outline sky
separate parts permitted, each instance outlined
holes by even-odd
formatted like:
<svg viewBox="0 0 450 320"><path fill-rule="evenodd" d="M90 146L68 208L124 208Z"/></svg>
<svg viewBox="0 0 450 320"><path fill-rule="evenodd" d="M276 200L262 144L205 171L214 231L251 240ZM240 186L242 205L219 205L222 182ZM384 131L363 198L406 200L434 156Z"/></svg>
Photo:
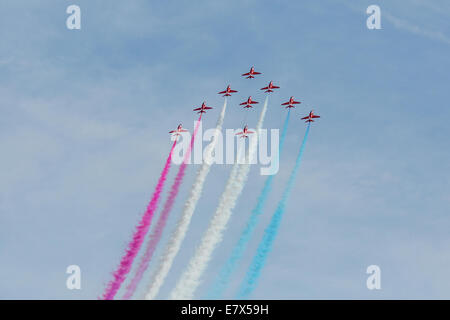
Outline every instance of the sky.
<svg viewBox="0 0 450 320"><path fill-rule="evenodd" d="M322 117L313 124L297 180L278 234L252 299L450 299L450 216L449 76L450 64L450 5L446 0L337 1L163 1L44 1L5 0L0 3L0 147L0 299L95 299L103 292L151 195L172 142L167 132L181 123L191 131L196 117L192 109L205 101L215 108L204 116L203 129L213 128L224 99L216 93L229 84L240 92L229 100L224 127L238 129L246 122L256 125L259 107L245 113L237 104L251 95L259 102L265 98L259 89L272 80L282 88L271 95L264 128L281 128L286 111L279 105L293 96L303 102L293 112L276 182L260 224L224 298L234 297L292 169L306 126L299 120L313 108ZM218 202L231 166L218 164L212 168L184 242L158 298L166 299L194 252ZM204 296L241 233L265 179L254 166L230 222L224 240L217 249L196 296ZM199 165L190 165L162 240L163 247L179 215ZM81 30L66 29L67 7L73 3L81 7ZM381 30L368 30L366 8L373 3L381 8ZM81 267L81 290L68 290L66 269L70 264ZM368 290L366 268L377 264L381 270L381 290ZM263 75L250 81L239 77L253 65ZM142 281L136 297L143 297L154 262Z"/></svg>

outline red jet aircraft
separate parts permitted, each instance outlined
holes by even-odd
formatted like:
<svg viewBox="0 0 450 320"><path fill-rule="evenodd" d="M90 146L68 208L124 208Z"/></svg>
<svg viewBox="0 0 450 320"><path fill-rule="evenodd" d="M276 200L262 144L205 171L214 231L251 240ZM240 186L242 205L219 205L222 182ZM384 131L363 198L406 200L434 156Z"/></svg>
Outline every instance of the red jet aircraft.
<svg viewBox="0 0 450 320"><path fill-rule="evenodd" d="M250 95L246 102L240 103L240 105L244 105L244 108L251 108L253 107L252 104L257 104L260 102L254 101L253 101L251 96Z"/></svg>
<svg viewBox="0 0 450 320"><path fill-rule="evenodd" d="M239 91L233 90L229 87L231 86L229 85L228 85L225 91L222 91L217 94L225 94L222 96L231 96L230 92L231 93L235 93Z"/></svg>
<svg viewBox="0 0 450 320"><path fill-rule="evenodd" d="M247 124L243 129L243 131L235 134L238 135L242 135L241 138L248 138L248 134L250 134L254 133L253 131L249 131L248 128Z"/></svg>
<svg viewBox="0 0 450 320"><path fill-rule="evenodd" d="M169 131L169 133L173 133L176 136L181 135L179 134L183 132L187 132L189 131L182 128L182 124L179 124L176 130Z"/></svg>
<svg viewBox="0 0 450 320"><path fill-rule="evenodd" d="M273 85L273 81L270 81L269 85L266 87L261 88L261 90L267 90L264 92L273 92L272 88L273 89L277 89L281 87Z"/></svg>
<svg viewBox="0 0 450 320"><path fill-rule="evenodd" d="M197 113L206 113L205 109L206 110L212 109L212 107L210 107L206 106L206 102L203 102L201 106L201 107L194 109L192 110L195 111L200 111Z"/></svg>
<svg viewBox="0 0 450 320"><path fill-rule="evenodd" d="M241 76L246 76L246 79L249 79L254 78L254 75L257 75L262 73L258 72L255 71L253 65L248 73L241 74L243 75Z"/></svg>
<svg viewBox="0 0 450 320"><path fill-rule="evenodd" d="M293 96L291 96L288 102L280 104L282 105L286 105L286 108L291 108L295 107L294 104L299 104L302 102L295 101Z"/></svg>
<svg viewBox="0 0 450 320"><path fill-rule="evenodd" d="M301 120L307 120L304 122L314 122L313 118L320 118L320 116L316 115L314 115L314 111L312 110L309 114L308 116L301 118Z"/></svg>

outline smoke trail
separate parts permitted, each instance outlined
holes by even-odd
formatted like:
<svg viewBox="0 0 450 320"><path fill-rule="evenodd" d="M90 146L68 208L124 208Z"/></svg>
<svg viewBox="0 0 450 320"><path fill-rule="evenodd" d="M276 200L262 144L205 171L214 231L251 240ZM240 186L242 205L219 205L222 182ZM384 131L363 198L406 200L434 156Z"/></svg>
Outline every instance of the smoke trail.
<svg viewBox="0 0 450 320"><path fill-rule="evenodd" d="M135 290L149 264L155 250L160 240L170 212L173 206L178 193L179 189L184 177L188 159L190 157L194 141L198 131L201 119L201 114L195 126L194 132L187 150L184 156L184 160L180 166L174 181L171 187L169 195L165 203L161 214L158 219L155 229L151 234L144 254L142 257L137 270L129 285L128 286L123 298L127 300L134 294Z"/></svg>
<svg viewBox="0 0 450 320"><path fill-rule="evenodd" d="M262 213L267 199L272 187L274 175L269 175L266 180L262 190L258 198L257 203L248 220L247 224L240 237L238 242L233 249L231 255L221 270L216 280L209 293L209 299L215 299L219 298L229 282L230 278L243 254L258 222L259 217ZM280 142L279 153L281 154L286 136L290 115L290 110L289 108L283 127Z"/></svg>
<svg viewBox="0 0 450 320"><path fill-rule="evenodd" d="M189 263L187 268L182 274L180 279L170 295L170 299L192 299L195 291L199 284L200 279L210 260L213 252L218 243L222 240L223 234L238 198L246 182L251 162L256 150L258 137L263 124L268 102L268 96L267 96L256 127L256 138L250 140L247 162L238 166L236 163L233 167L232 172L228 180L224 191L221 196L217 209L201 241Z"/></svg>
<svg viewBox="0 0 450 320"><path fill-rule="evenodd" d="M292 171L282 196L268 226L265 231L263 238L258 247L257 252L255 255L247 273L239 291L237 298L242 299L246 298L254 289L260 276L260 273L264 265L278 231L279 226L283 215L285 211L285 207L291 191L294 185L295 179L301 162L302 156L308 136L310 128L310 124L309 122L297 157L295 165Z"/></svg>
<svg viewBox="0 0 450 320"><path fill-rule="evenodd" d="M113 274L113 279L108 284L101 298L107 300L112 300L113 299L131 268L133 261L137 254L144 240L146 234L151 224L154 213L157 208L161 193L163 189L170 167L172 156L177 140L175 140L173 144L160 177L153 193L151 200L134 233L131 241L128 245L125 255L121 259L119 266Z"/></svg>
<svg viewBox="0 0 450 320"><path fill-rule="evenodd" d="M198 171L196 179L191 189L189 197L185 203L183 211L171 236L166 247L159 264L151 278L151 281L144 299L153 299L157 294L171 268L173 261L179 250L182 242L184 239L197 204L202 192L204 183L209 172L211 165L209 161L211 158L211 153L215 148L218 138L216 135L221 132L227 105L227 100L225 97L225 101L217 122L215 130L215 135L212 141L205 150L205 158L202 165Z"/></svg>

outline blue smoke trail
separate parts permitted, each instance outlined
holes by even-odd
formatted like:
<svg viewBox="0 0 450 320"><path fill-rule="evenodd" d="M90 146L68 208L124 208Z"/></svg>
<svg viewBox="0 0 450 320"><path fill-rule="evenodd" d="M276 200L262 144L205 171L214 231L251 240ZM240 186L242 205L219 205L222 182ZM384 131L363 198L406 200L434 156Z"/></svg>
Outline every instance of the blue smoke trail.
<svg viewBox="0 0 450 320"><path fill-rule="evenodd" d="M258 198L257 203L250 216L246 226L241 235L238 242L233 249L231 255L221 270L218 276L208 295L208 299L216 299L220 297L228 284L232 274L236 268L252 236L254 230L258 222L259 217L263 212L264 207L269 194L272 188L273 180L275 175L269 175L266 180L262 190ZM283 126L282 133L280 139L279 152L280 156L281 154L286 136L291 110L289 109Z"/></svg>
<svg viewBox="0 0 450 320"><path fill-rule="evenodd" d="M259 246L243 282L237 296L237 299L245 299L254 289L260 276L261 271L266 261L268 253L270 252L273 242L277 234L280 223L285 210L285 207L291 191L294 185L295 179L301 162L302 156L310 129L310 123L308 123L304 138L299 151L295 164L288 181L281 199L279 202L275 212L272 217L269 225L266 229L262 240Z"/></svg>

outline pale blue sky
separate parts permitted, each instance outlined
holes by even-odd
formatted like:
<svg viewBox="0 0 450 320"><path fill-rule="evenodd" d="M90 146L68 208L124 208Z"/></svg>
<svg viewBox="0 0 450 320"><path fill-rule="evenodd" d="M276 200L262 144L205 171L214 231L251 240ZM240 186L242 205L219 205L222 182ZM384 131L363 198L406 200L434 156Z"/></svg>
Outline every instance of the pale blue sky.
<svg viewBox="0 0 450 320"><path fill-rule="evenodd" d="M293 164L305 128L299 118L313 108L323 117L313 126L294 191L279 233L253 298L293 299L316 298L450 298L450 218L449 77L450 63L450 4L445 1L216 1L76 1L82 12L82 30L66 30L66 8L72 1L5 1L0 2L0 111L0 259L1 263L0 298L50 299L95 299L102 291L129 240L134 227L147 204L171 143L167 132L181 122L191 131L195 115L190 110L204 100L216 108L205 116L203 128L213 127L223 100L217 93L229 83L240 92L231 99L224 127L241 127L244 115L237 103L252 94L259 102L265 98L258 89L273 79L282 88L271 96L265 128L280 128L286 112L279 105L292 95L304 102L294 111L278 176L266 212L226 297L233 297L277 202ZM189 260L217 204L231 166L222 165L212 169L183 247L159 296L165 299ZM202 296L239 236L265 178L254 168L222 242L205 276L197 297ZM171 232L198 166L190 167L165 233ZM72 263L82 267L82 290L67 290L65 268ZM369 291L366 287L366 267L374 263L382 267L381 291ZM382 30L367 30L365 9L372 3L381 6ZM252 81L239 78L252 64L264 75ZM258 109L248 115L249 125L255 124Z"/></svg>

